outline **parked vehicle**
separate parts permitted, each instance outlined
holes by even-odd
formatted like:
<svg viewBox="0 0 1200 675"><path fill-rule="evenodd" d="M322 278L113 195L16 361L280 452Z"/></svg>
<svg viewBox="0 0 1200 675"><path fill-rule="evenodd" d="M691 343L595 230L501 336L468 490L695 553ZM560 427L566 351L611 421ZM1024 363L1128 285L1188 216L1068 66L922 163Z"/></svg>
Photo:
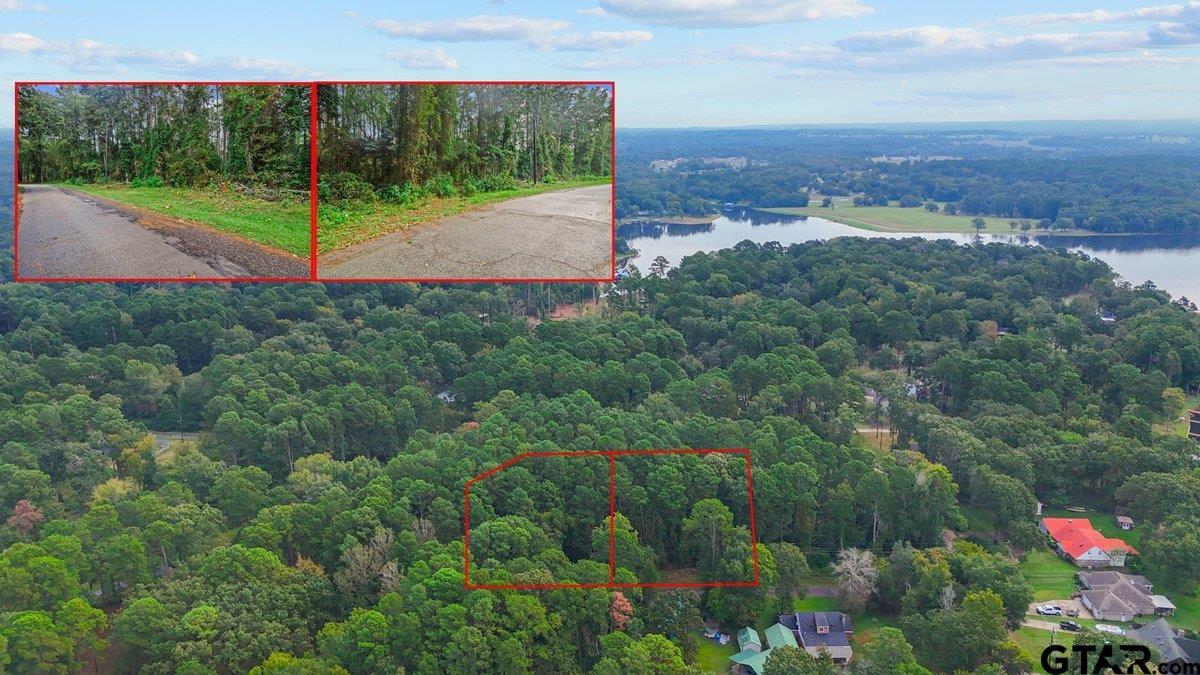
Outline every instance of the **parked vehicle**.
<svg viewBox="0 0 1200 675"><path fill-rule="evenodd" d="M1051 616L1060 616L1062 612L1061 608L1053 605L1041 605L1036 608L1036 613L1040 615Z"/></svg>
<svg viewBox="0 0 1200 675"><path fill-rule="evenodd" d="M1099 632L1120 636L1125 636L1125 631L1121 627L1105 624L1096 624L1093 629Z"/></svg>
<svg viewBox="0 0 1200 675"><path fill-rule="evenodd" d="M1071 632L1078 632L1081 628L1080 624L1074 621L1060 621L1059 625L1063 630Z"/></svg>
<svg viewBox="0 0 1200 675"><path fill-rule="evenodd" d="M1065 615L1069 617L1079 617L1079 610L1075 609L1065 609Z"/></svg>

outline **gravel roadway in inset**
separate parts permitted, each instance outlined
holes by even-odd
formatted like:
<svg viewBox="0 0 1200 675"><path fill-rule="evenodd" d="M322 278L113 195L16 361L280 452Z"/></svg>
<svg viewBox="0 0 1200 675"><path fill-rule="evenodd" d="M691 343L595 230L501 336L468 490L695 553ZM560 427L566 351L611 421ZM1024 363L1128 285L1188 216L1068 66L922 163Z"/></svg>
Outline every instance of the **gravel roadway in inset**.
<svg viewBox="0 0 1200 675"><path fill-rule="evenodd" d="M145 211L96 196L48 185L28 185L21 188L18 245L20 278L115 278L197 279L242 277L305 278L308 274L308 261L188 221Z"/></svg>
<svg viewBox="0 0 1200 675"><path fill-rule="evenodd" d="M611 213L611 186L603 185L557 191L514 199L423 224L320 256L318 276L325 279L390 279L489 278L500 279L611 279L612 246Z"/></svg>

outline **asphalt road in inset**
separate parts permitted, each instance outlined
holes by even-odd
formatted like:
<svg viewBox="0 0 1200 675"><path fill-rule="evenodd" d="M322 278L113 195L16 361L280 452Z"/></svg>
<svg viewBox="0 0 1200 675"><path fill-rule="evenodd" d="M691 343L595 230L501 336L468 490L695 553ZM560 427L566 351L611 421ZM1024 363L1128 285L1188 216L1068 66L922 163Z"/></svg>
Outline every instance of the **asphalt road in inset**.
<svg viewBox="0 0 1200 675"><path fill-rule="evenodd" d="M403 278L408 279L448 279L467 278L526 279L536 278L611 279L612 246L611 186L605 185L555 191L511 200L451 216L319 256L318 276L327 279Z"/></svg>
<svg viewBox="0 0 1200 675"><path fill-rule="evenodd" d="M22 185L18 239L19 278L132 278L191 279L241 277L307 277L307 261L198 225L192 226L180 220L146 212L101 198L48 185Z"/></svg>

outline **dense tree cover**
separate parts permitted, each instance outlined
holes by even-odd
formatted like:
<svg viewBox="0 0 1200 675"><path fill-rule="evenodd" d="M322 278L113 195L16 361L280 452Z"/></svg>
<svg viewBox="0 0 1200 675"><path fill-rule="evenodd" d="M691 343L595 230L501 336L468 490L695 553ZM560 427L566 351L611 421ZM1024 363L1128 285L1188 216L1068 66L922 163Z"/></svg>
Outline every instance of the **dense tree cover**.
<svg viewBox="0 0 1200 675"><path fill-rule="evenodd" d="M1194 136L1188 143L1162 144L1138 136L1120 137L1084 131L1077 137L1044 137L983 131L902 133L879 130L732 130L623 131L619 156L622 179L618 189L617 216L712 214L724 201L760 207L807 205L810 194L855 196L857 204L920 207L926 202L947 203L947 212L1026 219L1059 228L1079 228L1103 232L1200 232L1200 161ZM714 159L738 157L742 162L733 166ZM668 168L654 161L677 160Z"/></svg>
<svg viewBox="0 0 1200 675"><path fill-rule="evenodd" d="M13 230L8 224L12 223L13 219L14 194L8 186L13 185L13 144L11 133L6 134L0 129L0 282L11 280L13 273Z"/></svg>
<svg viewBox="0 0 1200 675"><path fill-rule="evenodd" d="M73 181L92 182L123 181L143 185L199 186L226 181L245 185L308 190L309 180L309 86L111 85L20 86L18 100L21 183Z"/></svg>
<svg viewBox="0 0 1200 675"><path fill-rule="evenodd" d="M321 85L319 92L319 129L322 194L334 199L368 197L373 187L385 199L403 202L426 190L443 197L459 192L467 194L513 188L519 180L537 183L584 176L599 176L611 174L612 130L612 91L606 86L549 86L424 84L418 85Z"/></svg>
<svg viewBox="0 0 1200 675"><path fill-rule="evenodd" d="M1147 570L1178 569L1170 584L1196 585L1177 545L1194 525L1195 500L1168 500L1146 487L1165 474L1183 496L1195 491L1185 443L1155 435L1152 424L1178 413L1177 388L1194 389L1200 376L1197 318L1153 288L1117 287L1107 266L1074 253L999 245L956 247L947 242L843 240L789 247L742 245L726 252L691 256L668 275L632 275L607 296L599 315L568 321L542 320L551 304L594 298L584 286L74 286L0 285L0 657L16 672L62 672L93 658L120 658L116 667L143 672L485 672L678 671L693 661L702 617L734 627L769 617L802 593L806 570L834 564L847 574L846 597L901 616L900 627L865 663L920 671L1022 664L1005 633L1030 599L1028 585L1009 556L966 542L943 548L945 532L966 527L960 505L978 506L1018 549L1028 545L1033 498L1060 505L1089 494L1130 503L1145 524ZM659 590L468 591L463 586L462 501L465 480L523 451L748 446L753 457L762 587L745 589ZM749 547L740 458L663 457L621 464L616 528L620 580L646 579L680 568L710 580L746 574ZM537 470L501 471L472 494L472 580L608 580L605 476L565 458ZM891 452L869 447L854 430L875 412L861 394L868 383L886 400L900 440ZM154 436L162 430L197 434L173 445Z"/></svg>

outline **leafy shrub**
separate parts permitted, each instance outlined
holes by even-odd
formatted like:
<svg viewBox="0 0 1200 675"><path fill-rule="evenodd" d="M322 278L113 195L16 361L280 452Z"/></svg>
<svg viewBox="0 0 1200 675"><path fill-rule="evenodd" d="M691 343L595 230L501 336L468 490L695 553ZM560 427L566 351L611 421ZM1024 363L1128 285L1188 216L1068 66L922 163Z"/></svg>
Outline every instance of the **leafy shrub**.
<svg viewBox="0 0 1200 675"><path fill-rule="evenodd" d="M349 213L339 208L327 205L320 205L318 208L318 219L321 226L336 226L345 223L349 218Z"/></svg>
<svg viewBox="0 0 1200 675"><path fill-rule="evenodd" d="M318 195L321 199L340 201L344 200L375 201L376 193L371 185L354 174L349 172L336 172L319 182L318 189Z"/></svg>
<svg viewBox="0 0 1200 675"><path fill-rule="evenodd" d="M73 177L66 180L65 183L69 185L84 185L85 183L84 179L77 177Z"/></svg>
<svg viewBox="0 0 1200 675"><path fill-rule="evenodd" d="M558 181L557 177L552 174L547 174L542 177L542 182L546 184L553 184Z"/></svg>
<svg viewBox="0 0 1200 675"><path fill-rule="evenodd" d="M516 189L517 186L515 181L510 175L504 174L497 174L476 180L479 191L486 192L491 192Z"/></svg>
<svg viewBox="0 0 1200 675"><path fill-rule="evenodd" d="M161 177L155 176L147 176L149 177L134 178L131 182L131 186L135 188L160 188L164 187L164 183Z"/></svg>
<svg viewBox="0 0 1200 675"><path fill-rule="evenodd" d="M407 205L417 201L425 196L425 190L420 187L410 182L406 182L402 185L398 186L393 184L386 187L380 192L380 197L384 200L391 203L402 205Z"/></svg>
<svg viewBox="0 0 1200 675"><path fill-rule="evenodd" d="M480 181L473 178L467 178L462 184L461 190L463 195L469 197L481 192Z"/></svg>
<svg viewBox="0 0 1200 675"><path fill-rule="evenodd" d="M425 187L432 194L438 197L453 197L456 193L456 189L452 178L449 174L443 173L434 177L428 181Z"/></svg>

